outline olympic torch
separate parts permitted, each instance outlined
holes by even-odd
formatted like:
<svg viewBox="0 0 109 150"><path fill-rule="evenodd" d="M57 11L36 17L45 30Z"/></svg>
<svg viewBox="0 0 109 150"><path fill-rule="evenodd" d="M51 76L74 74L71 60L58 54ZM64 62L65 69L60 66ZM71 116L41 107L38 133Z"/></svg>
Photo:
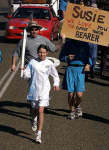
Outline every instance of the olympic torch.
<svg viewBox="0 0 109 150"><path fill-rule="evenodd" d="M24 29L23 42L22 50L21 61L21 79L23 77L24 65L25 61L24 63L25 57L25 49L26 45L27 33L26 29Z"/></svg>

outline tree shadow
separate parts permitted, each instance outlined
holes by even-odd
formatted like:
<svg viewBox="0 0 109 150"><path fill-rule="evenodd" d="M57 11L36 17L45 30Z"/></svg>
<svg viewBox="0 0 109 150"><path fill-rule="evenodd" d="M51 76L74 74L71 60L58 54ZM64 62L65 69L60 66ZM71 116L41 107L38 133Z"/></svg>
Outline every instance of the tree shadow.
<svg viewBox="0 0 109 150"><path fill-rule="evenodd" d="M6 38L4 36L0 36L0 43L6 43Z"/></svg>
<svg viewBox="0 0 109 150"><path fill-rule="evenodd" d="M63 117L67 117L70 112L69 110L63 109L58 108L58 109L48 107L45 109L45 113L48 114L59 116ZM102 117L91 114L85 113L84 112L82 118L89 120L96 121L107 124L109 124L109 120ZM63 115L62 113L63 111L64 113ZM60 111L61 113L59 113Z"/></svg>
<svg viewBox="0 0 109 150"><path fill-rule="evenodd" d="M2 16L6 18L7 18L8 14L8 12L0 12L0 16Z"/></svg>
<svg viewBox="0 0 109 150"><path fill-rule="evenodd" d="M10 108L8 107L24 108L28 108L30 107L28 103L15 102L9 101L4 101L0 102L0 113L6 114L12 116L28 120L30 120L30 116L29 118L30 115L25 113L20 112L20 109L19 112L10 110L6 108L6 107ZM4 125L0 125L0 132L7 132L11 134L19 137L24 138L34 143L36 143L35 140L32 139L26 136L26 135L30 135L30 134L23 131L17 130L15 128Z"/></svg>
<svg viewBox="0 0 109 150"><path fill-rule="evenodd" d="M8 22L0 22L0 30L5 30L6 28L6 23Z"/></svg>
<svg viewBox="0 0 109 150"><path fill-rule="evenodd" d="M106 76L102 75L101 79L109 81L109 76Z"/></svg>
<svg viewBox="0 0 109 150"><path fill-rule="evenodd" d="M109 124L109 120L102 117L91 114L85 113L83 113L83 118L86 119L87 119L100 122L102 123Z"/></svg>
<svg viewBox="0 0 109 150"><path fill-rule="evenodd" d="M109 83L103 83L102 81L98 81L89 79L86 81L88 82L102 86L109 86Z"/></svg>
<svg viewBox="0 0 109 150"><path fill-rule="evenodd" d="M20 41L16 39L10 40L12 39L8 39L4 36L0 36L0 43L5 43L10 44L14 43L12 44L16 44Z"/></svg>
<svg viewBox="0 0 109 150"><path fill-rule="evenodd" d="M11 134L15 136L16 136L27 139L28 140L34 143L36 143L35 140L32 139L24 135L30 135L30 134L20 130L15 130L17 129L4 125L0 125L0 132L6 132Z"/></svg>
<svg viewBox="0 0 109 150"><path fill-rule="evenodd" d="M8 7L2 7L1 5L0 9L0 13L8 13Z"/></svg>
<svg viewBox="0 0 109 150"><path fill-rule="evenodd" d="M7 101L1 101L0 103L0 107L10 106L24 108L25 107L29 107L29 105L30 104L26 103L21 102L23 103L19 102Z"/></svg>
<svg viewBox="0 0 109 150"><path fill-rule="evenodd" d="M58 113L60 112L69 113L69 110L61 109L56 109L48 107L46 108L45 108L44 112L45 114L49 114L63 117L67 117L67 114Z"/></svg>
<svg viewBox="0 0 109 150"><path fill-rule="evenodd" d="M29 108L30 107L28 103L13 102L11 102L13 101L2 101L4 102L0 102L0 113L7 114L11 116L13 116L24 119L29 120L31 119L27 118L30 116L28 114L15 111L10 110L4 107L8 107L6 106L11 107L24 108Z"/></svg>

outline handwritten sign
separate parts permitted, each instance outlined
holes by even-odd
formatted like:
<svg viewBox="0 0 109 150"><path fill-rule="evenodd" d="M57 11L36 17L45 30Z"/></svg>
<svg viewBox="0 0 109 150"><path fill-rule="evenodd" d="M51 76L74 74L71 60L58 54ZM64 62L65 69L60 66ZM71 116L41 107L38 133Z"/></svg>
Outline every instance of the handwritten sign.
<svg viewBox="0 0 109 150"><path fill-rule="evenodd" d="M68 3L67 9L66 11L64 20L61 32L61 34L65 34L66 36L66 37L82 41L84 41L97 44L100 45L109 46L109 13L108 11L104 11L96 8L90 7L88 7L81 5L70 3Z"/></svg>

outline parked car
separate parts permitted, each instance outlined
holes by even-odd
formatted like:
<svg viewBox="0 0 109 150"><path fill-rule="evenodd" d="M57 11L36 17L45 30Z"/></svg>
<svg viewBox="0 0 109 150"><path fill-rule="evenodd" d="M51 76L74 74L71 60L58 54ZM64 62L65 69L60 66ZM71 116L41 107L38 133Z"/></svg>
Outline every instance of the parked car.
<svg viewBox="0 0 109 150"><path fill-rule="evenodd" d="M9 39L21 39L23 35L24 27L25 29L30 21L30 20L37 21L37 23L43 27L39 32L38 34L46 37L51 40L58 38L59 34L59 19L56 15L52 7L49 7L49 5L25 5L20 7L13 13L13 15L12 16L8 16L9 20L6 26L6 38Z"/></svg>
<svg viewBox="0 0 109 150"><path fill-rule="evenodd" d="M8 0L9 13L13 13L16 9L22 5L27 4L48 4L53 7L54 10L57 16L58 16L58 13L60 5L60 0Z"/></svg>

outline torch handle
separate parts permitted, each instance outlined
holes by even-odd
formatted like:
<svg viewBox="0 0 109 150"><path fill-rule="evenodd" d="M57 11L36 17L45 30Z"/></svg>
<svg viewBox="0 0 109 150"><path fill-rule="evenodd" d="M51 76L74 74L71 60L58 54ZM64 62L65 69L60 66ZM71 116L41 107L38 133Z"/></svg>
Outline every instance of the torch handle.
<svg viewBox="0 0 109 150"><path fill-rule="evenodd" d="M26 44L27 34L26 29L24 29L23 42L22 52L21 63L21 79L23 76L23 71L24 65L25 61L24 63L25 57L25 50Z"/></svg>

